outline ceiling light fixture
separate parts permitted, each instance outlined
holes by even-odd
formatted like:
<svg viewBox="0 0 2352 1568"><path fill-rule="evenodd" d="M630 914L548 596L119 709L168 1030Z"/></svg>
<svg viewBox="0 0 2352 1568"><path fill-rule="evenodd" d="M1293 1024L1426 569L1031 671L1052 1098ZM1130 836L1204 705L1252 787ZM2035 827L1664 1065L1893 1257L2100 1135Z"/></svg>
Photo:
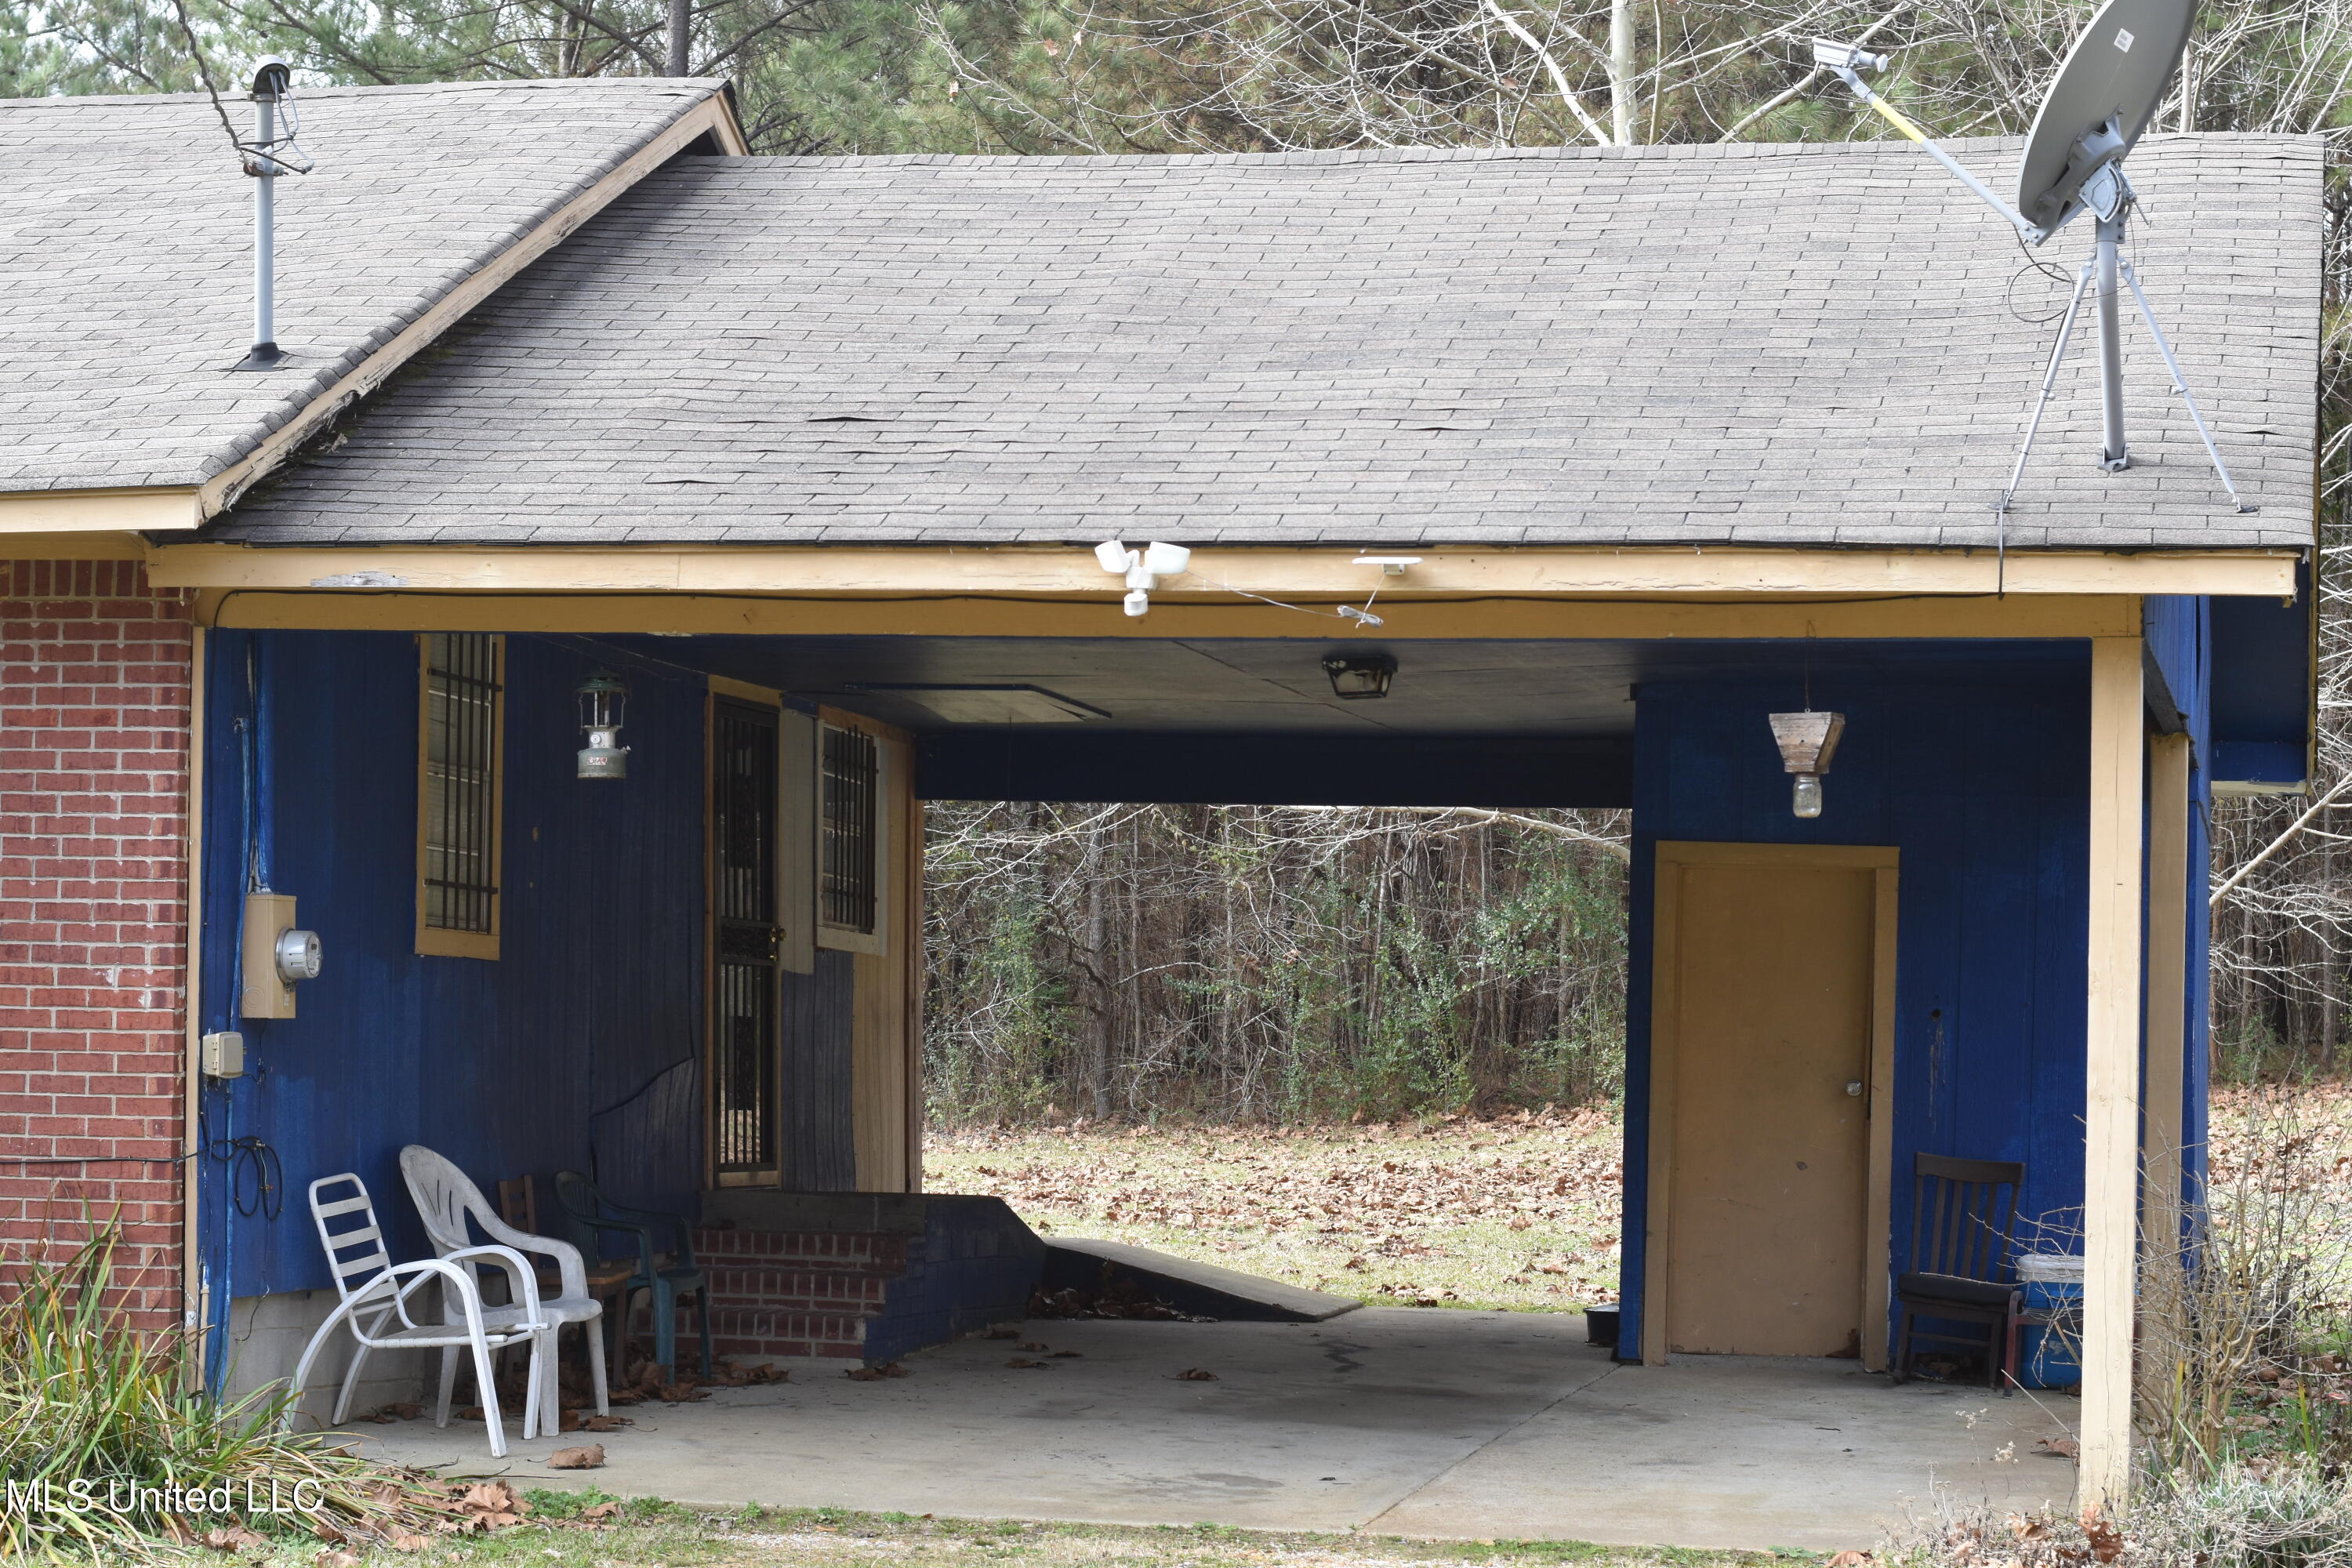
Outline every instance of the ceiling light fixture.
<svg viewBox="0 0 2352 1568"><path fill-rule="evenodd" d="M1386 653L1332 655L1322 659L1323 668L1330 680L1335 698L1355 700L1384 698L1388 694L1398 668L1396 659Z"/></svg>

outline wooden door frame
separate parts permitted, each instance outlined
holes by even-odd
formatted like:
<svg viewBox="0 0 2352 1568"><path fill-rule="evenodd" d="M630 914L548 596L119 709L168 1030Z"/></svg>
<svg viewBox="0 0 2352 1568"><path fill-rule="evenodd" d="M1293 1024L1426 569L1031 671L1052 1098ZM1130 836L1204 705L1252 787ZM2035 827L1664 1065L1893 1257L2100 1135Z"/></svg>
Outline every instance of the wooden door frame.
<svg viewBox="0 0 2352 1568"><path fill-rule="evenodd" d="M1885 1371L1889 1287L1898 850L1892 847L1787 845L1661 840L1654 846L1648 1173L1640 1345L1643 1365L1666 1364L1675 1095L1679 1047L1679 994L1674 980L1677 960L1682 869L1686 867L1745 865L1811 869L1870 869L1873 873L1870 1038L1865 1100L1868 1118L1863 1292L1861 1309L1863 1365L1871 1372Z"/></svg>

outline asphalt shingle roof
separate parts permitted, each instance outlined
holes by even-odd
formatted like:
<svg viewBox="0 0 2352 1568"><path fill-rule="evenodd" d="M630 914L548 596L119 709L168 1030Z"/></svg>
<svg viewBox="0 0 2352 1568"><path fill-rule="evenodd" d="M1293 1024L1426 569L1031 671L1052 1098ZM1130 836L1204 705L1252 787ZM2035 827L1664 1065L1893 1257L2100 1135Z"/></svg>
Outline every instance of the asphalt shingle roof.
<svg viewBox="0 0 2352 1568"><path fill-rule="evenodd" d="M692 159L639 186L490 301L428 368L381 393L342 436L213 526L212 537L265 542L1087 542L1983 546L2053 330L2011 310L2013 277L2024 264L1999 221L1905 143L1194 157ZM2316 140L2253 136L2151 137L2131 166L2146 201L2135 256L2255 514L2224 502L2160 363L2126 311L2129 412L2137 467L2108 476L2096 468L2097 392L2086 321L2009 529L2012 547L2180 548L2307 545L2318 343L2321 153ZM1964 142L1958 150L1999 185L2015 142ZM2015 301L2029 315L2064 297L2037 274L2014 280ZM2086 223L2044 248L2070 270L2089 251Z"/></svg>
<svg viewBox="0 0 2352 1568"><path fill-rule="evenodd" d="M234 462L441 297L715 90L717 82L643 79L298 90L301 147L317 161L316 173L278 182L277 340L293 357L270 373L227 374L252 341L252 188L205 95L0 100L0 491L197 484ZM251 104L226 103L240 133L250 133Z"/></svg>

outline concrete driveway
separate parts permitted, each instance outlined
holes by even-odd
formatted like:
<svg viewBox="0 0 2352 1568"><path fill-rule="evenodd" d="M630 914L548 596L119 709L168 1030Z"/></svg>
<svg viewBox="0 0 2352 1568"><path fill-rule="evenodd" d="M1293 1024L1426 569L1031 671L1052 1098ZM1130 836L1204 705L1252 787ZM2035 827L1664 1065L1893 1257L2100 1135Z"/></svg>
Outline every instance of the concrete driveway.
<svg viewBox="0 0 2352 1568"><path fill-rule="evenodd" d="M1011 1368L1013 1342L972 1339L908 1358L908 1378L855 1383L831 1366L796 1368L791 1384L719 1392L703 1404L632 1407L636 1425L617 1434L516 1444L508 1461L490 1461L478 1424L361 1426L353 1435L385 1458L538 1485L580 1485L709 1505L817 1506L984 1517L1377 1532L1445 1538L1562 1538L1621 1544L1833 1549L1871 1544L1885 1521L1937 1489L2019 1508L2071 1496L2074 1466L2033 1450L2073 1421L2074 1401L1916 1384L1896 1387L1850 1363L1695 1357L1665 1368L1618 1367L1583 1342L1581 1316L1369 1308L1321 1324L1029 1321L1026 1337L1079 1355L1038 1371ZM595 1472L548 1471L546 1454L585 1440L604 1443L609 1463ZM1192 1367L1215 1373L1215 1382L1181 1379Z"/></svg>

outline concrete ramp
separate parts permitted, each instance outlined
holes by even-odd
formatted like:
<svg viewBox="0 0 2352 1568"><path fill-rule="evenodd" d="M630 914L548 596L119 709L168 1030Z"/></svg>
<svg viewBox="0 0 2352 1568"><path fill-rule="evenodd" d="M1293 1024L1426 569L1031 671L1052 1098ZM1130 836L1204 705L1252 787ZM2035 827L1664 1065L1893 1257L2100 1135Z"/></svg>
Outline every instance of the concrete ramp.
<svg viewBox="0 0 2352 1568"><path fill-rule="evenodd" d="M1360 1300L1320 1292L1129 1244L1089 1238L1054 1237L1045 1238L1045 1289L1097 1289L1108 1279L1130 1281L1144 1295L1165 1301L1183 1312L1233 1321L1307 1322L1326 1321L1360 1307Z"/></svg>

